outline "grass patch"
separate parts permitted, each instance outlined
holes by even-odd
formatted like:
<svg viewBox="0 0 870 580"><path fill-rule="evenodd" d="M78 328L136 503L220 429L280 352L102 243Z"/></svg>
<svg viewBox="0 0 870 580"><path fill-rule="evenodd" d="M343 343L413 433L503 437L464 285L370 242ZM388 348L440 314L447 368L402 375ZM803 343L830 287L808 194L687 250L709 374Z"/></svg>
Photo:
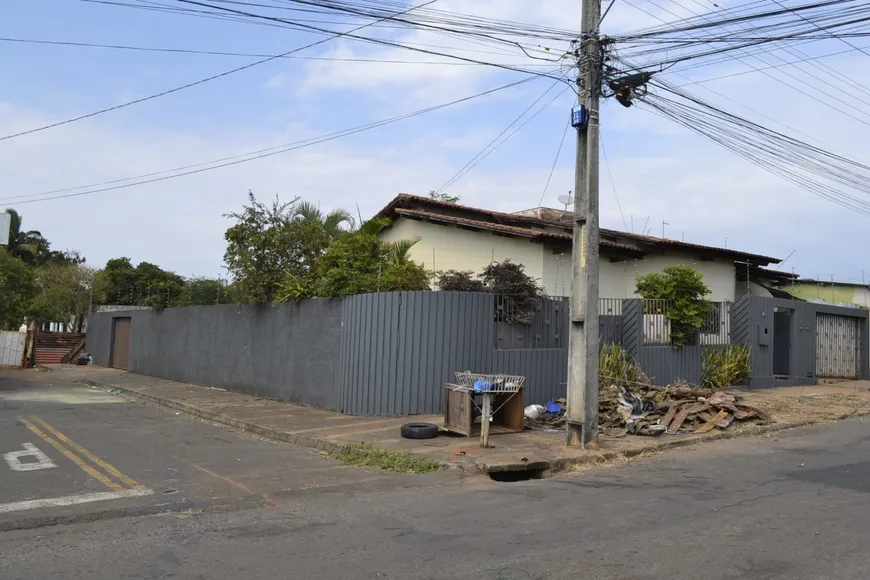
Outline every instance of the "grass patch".
<svg viewBox="0 0 870 580"><path fill-rule="evenodd" d="M341 450L329 454L330 457L348 465L360 467L374 467L393 472L412 474L421 474L434 472L441 469L441 463L436 460L408 453L380 448L368 443L353 443L344 446Z"/></svg>

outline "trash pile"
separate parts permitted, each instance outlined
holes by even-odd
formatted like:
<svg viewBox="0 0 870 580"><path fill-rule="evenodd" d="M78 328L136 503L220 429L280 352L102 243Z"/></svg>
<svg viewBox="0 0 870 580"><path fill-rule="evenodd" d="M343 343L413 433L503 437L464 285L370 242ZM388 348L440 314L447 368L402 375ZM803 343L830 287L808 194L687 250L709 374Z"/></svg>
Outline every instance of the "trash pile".
<svg viewBox="0 0 870 580"><path fill-rule="evenodd" d="M550 402L546 406L538 405L529 405L524 409L525 425L526 429L540 429L553 430L564 429L565 425L565 413L566 399L558 399Z"/></svg>
<svg viewBox="0 0 870 580"><path fill-rule="evenodd" d="M702 434L717 429L727 429L736 421L767 422L770 418L758 409L740 402L740 396L734 393L698 387L687 384L675 384L667 387L660 387L648 385L638 385L631 390L614 385L600 391L599 405L600 413L599 422L602 433L609 436L636 435L653 435L687 433Z"/></svg>

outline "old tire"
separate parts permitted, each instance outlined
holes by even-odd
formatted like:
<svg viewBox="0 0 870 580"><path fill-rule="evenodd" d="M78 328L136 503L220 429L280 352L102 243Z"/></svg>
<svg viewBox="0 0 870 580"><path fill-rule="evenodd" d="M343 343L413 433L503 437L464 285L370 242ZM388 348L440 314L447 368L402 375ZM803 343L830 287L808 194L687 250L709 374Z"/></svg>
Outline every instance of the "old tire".
<svg viewBox="0 0 870 580"><path fill-rule="evenodd" d="M430 423L409 423L401 426L401 437L408 439L429 439L437 437L438 433L438 426Z"/></svg>

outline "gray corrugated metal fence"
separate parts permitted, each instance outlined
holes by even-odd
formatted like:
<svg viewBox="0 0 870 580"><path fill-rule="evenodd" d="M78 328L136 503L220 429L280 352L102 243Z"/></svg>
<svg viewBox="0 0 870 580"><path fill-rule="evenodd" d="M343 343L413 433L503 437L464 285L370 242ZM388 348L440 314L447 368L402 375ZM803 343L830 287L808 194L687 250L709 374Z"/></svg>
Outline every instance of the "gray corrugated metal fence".
<svg viewBox="0 0 870 580"><path fill-rule="evenodd" d="M343 412L358 415L431 414L443 411L443 383L454 382L455 371L501 372L526 376L525 398L530 402L544 402L564 395L567 369L567 348L539 348L562 339L567 320L566 305L561 301L543 301L530 325L505 323L497 320L495 304L498 297L490 294L447 292L402 292L352 296L344 300L339 406ZM501 347L499 337L508 337L508 343L536 343L534 348L513 349Z"/></svg>

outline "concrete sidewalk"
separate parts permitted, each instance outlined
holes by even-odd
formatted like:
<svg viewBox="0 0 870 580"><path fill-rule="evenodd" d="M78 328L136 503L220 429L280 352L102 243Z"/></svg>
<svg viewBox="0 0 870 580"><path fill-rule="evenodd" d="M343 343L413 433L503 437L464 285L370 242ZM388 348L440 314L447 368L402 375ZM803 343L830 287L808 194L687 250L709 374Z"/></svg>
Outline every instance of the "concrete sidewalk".
<svg viewBox="0 0 870 580"><path fill-rule="evenodd" d="M813 387L790 387L744 392L745 401L770 413L774 418L774 424L762 426L743 425L704 435L686 435L651 437L600 438L597 452L565 447L563 432L527 431L523 433L495 435L491 438L492 448L482 449L478 440L444 434L433 440L409 440L399 437L400 425L410 421L421 421L442 424L442 417L422 416L391 418L349 416L294 404L269 400L216 388L186 384L95 366L54 365L49 367L53 380L82 382L108 391L119 390L125 395L229 426L258 436L324 451L333 451L348 443L365 442L384 448L426 456L467 471L482 472L529 471L561 471L574 465L604 462L712 440L759 434L789 428L842 419L870 412L870 382L864 381Z"/></svg>

